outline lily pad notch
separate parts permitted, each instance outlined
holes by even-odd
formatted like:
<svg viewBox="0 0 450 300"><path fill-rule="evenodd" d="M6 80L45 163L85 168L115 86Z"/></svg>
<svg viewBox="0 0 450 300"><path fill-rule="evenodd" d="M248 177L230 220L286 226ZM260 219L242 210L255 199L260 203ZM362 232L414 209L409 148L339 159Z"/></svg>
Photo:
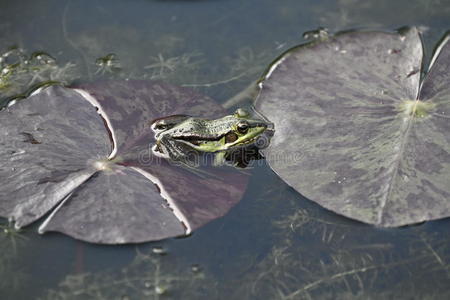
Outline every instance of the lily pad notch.
<svg viewBox="0 0 450 300"><path fill-rule="evenodd" d="M423 47L420 33L414 26L394 32L354 31L339 33L322 41L316 41L290 49L274 62L260 82L260 92L254 105L275 124L276 133L269 148L265 150L266 159L277 174L285 181L304 196L337 213L367 223L383 227L401 226L450 216L450 71L450 52L448 33L435 51L426 76L421 81L421 70L423 63ZM294 157L295 161L287 159Z"/></svg>

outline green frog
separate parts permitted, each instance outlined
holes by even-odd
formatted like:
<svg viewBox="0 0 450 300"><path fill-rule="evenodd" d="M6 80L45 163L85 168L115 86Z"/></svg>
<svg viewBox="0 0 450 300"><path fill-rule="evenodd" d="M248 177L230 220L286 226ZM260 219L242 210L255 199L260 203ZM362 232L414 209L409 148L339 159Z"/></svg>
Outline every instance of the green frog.
<svg viewBox="0 0 450 300"><path fill-rule="evenodd" d="M262 137L265 132L273 131L273 124L265 120L252 118L246 109L237 109L234 114L211 120L183 115L175 115L155 120L151 127L155 134L156 143L153 148L153 152L157 155L192 166L195 159L199 153L209 153L213 154L213 165L223 165L231 152L246 147L262 144L266 145L269 139L270 135Z"/></svg>

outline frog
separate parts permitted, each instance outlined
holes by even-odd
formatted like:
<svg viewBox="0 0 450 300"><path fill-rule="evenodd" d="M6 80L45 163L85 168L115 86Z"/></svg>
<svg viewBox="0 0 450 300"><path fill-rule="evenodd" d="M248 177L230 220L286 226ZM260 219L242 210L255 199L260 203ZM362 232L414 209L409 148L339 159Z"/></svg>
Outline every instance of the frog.
<svg viewBox="0 0 450 300"><path fill-rule="evenodd" d="M153 121L151 127L155 135L155 143L152 150L155 155L190 166L193 166L199 163L195 159L200 154L213 154L213 166L220 166L226 164L227 158L233 151L247 147L253 147L262 148L262 145L267 146L270 139L271 134L264 134L273 131L273 124L263 117L257 118L250 115L249 111L239 108L232 114L215 119L198 118L187 115L175 115L161 118Z"/></svg>

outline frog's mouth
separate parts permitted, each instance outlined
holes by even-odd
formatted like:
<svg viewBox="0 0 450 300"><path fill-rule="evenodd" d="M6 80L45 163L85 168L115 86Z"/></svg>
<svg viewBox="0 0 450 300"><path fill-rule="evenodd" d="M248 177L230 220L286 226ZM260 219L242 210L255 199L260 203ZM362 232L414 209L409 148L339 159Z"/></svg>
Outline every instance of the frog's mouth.
<svg viewBox="0 0 450 300"><path fill-rule="evenodd" d="M234 132L230 132L226 134L215 137L199 137L195 136L183 137L177 137L173 139L181 141L195 149L199 151L208 152L212 152L225 151L231 148L235 147L235 148L249 145L256 142L260 135L266 128L261 128L250 135L240 136Z"/></svg>
<svg viewBox="0 0 450 300"><path fill-rule="evenodd" d="M212 142L218 142L225 136L221 135L223 136L213 137L196 136L182 137L175 137L172 139L178 140L184 142L193 146L199 146L205 143ZM237 139L237 134L236 137Z"/></svg>

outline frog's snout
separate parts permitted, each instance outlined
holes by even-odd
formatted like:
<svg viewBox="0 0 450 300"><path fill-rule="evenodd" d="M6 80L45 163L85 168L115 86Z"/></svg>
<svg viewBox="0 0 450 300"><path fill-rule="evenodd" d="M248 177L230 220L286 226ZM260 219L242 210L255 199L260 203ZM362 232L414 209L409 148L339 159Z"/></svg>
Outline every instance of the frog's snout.
<svg viewBox="0 0 450 300"><path fill-rule="evenodd" d="M266 126L266 131L268 132L272 132L272 136L275 130L275 128L274 123L267 123L265 124Z"/></svg>

